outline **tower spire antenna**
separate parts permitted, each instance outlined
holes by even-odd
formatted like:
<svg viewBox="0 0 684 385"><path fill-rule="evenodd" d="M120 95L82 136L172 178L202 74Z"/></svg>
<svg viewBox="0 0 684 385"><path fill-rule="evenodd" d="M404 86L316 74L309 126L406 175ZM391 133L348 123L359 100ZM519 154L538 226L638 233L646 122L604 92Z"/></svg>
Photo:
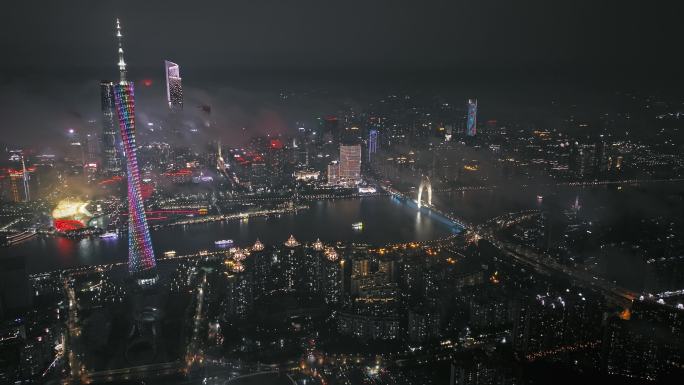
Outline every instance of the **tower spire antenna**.
<svg viewBox="0 0 684 385"><path fill-rule="evenodd" d="M118 59L119 57L118 65L120 77L120 82L125 84L126 80L126 64L124 60L123 41L123 35L121 31L121 26L120 21L117 17L116 22L116 36L118 44Z"/></svg>

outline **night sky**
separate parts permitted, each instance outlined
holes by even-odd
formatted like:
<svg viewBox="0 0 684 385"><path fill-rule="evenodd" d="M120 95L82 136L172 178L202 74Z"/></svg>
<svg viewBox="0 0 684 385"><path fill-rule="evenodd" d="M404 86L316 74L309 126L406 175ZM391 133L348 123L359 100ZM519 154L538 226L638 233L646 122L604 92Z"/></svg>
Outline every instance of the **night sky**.
<svg viewBox="0 0 684 385"><path fill-rule="evenodd" d="M266 1L262 0L234 1L127 1L45 1L27 0L3 5L5 17L0 25L3 72L13 74L8 69L40 73L81 68L95 69L111 67L113 18L121 17L127 39L127 55L131 68L156 68L162 58L172 58L190 70L261 69L277 70L380 69L435 69L513 71L536 70L574 72L614 71L624 73L666 67L669 71L683 64L679 52L684 42L679 11L665 2L607 1L492 1L396 1L373 0L321 1Z"/></svg>
<svg viewBox="0 0 684 385"><path fill-rule="evenodd" d="M115 41L113 35L115 17L121 18L130 78L139 83L143 79L154 79L154 87L139 96L139 114L163 110L162 63L165 58L180 64L188 101L226 107L214 109L231 115L223 126L252 127L263 125L261 116L268 116L266 125L282 127L292 123L256 95L237 94L230 88L241 82L280 76L295 82L314 78L403 79L414 77L440 82L449 79L496 84L503 81L532 82L584 82L588 87L607 80L629 89L634 84L657 84L680 89L684 34L681 27L681 9L674 2L600 1L516 1L508 0L396 1L375 0L321 1L229 0L219 1L159 1L29 0L4 3L0 35L0 123L2 130L13 130L17 144L52 137L46 132L62 132L66 127L83 125L89 119L99 117L98 80L117 78Z"/></svg>

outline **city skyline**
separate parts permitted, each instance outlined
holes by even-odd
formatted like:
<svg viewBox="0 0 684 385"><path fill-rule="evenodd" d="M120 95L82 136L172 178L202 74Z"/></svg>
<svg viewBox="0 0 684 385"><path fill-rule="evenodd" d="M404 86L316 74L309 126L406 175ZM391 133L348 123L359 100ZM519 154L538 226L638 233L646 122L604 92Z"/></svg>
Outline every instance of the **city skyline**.
<svg viewBox="0 0 684 385"><path fill-rule="evenodd" d="M0 48L11 56L0 62L0 128L10 134L0 139L0 383L212 385L345 385L358 384L391 385L680 384L684 371L684 106L679 67L676 13L663 3L646 8L625 3L420 3L394 1L326 3L232 2L99 3L75 1L38 7L14 4Z"/></svg>
<svg viewBox="0 0 684 385"><path fill-rule="evenodd" d="M682 87L677 71L682 65L681 59L671 47L681 42L671 19L677 12L658 12L657 7L643 12L636 6L609 7L606 3L575 2L559 5L540 2L534 6L501 5L506 11L496 12L494 5L478 4L467 5L445 4L439 7L423 7L408 3L394 6L395 18L382 14L383 4L340 3L330 12L315 6L300 14L283 4L268 4L279 17L256 18L262 27L250 30L269 31L277 25L278 37L266 32L241 35L241 24L260 11L248 2L221 6L209 16L203 7L168 6L161 18L150 14L157 6L131 12L123 3L93 5L74 0L69 8L50 5L33 10L22 4L13 4L17 16L1 26L6 37L21 29L26 42L41 48L28 52L9 41L2 47L8 58L2 61L4 108L22 114L4 114L7 125L13 127L22 142L40 143L46 148L63 130L84 126L89 119L97 118L90 82L115 78L119 74L110 66L112 54L97 37L111 32L106 27L113 16L125 16L141 42L132 48L136 63L129 75L134 81L152 85L136 96L149 115L161 115L164 111L158 96L165 80L158 67L165 57L183 64L183 68L186 105L227 104L241 113L215 117L220 125L229 129L234 139L242 127L253 126L256 131L283 130L270 116L287 119L286 113L267 105L268 116L256 119L249 112L271 102L260 90L245 89L236 85L273 84L285 87L308 82L318 84L344 78L351 84L379 83L393 93L422 84L450 84L453 89L465 88L477 91L480 101L502 95L509 102L519 95L532 101L550 93L559 98L574 94L577 104L588 95L598 103L605 101L604 94L638 90L645 94L677 93ZM363 28L324 28L328 15L354 13L357 8L363 10L356 19ZM379 50L373 45L389 41L392 48L408 41L424 55L403 54L410 50ZM236 20L232 23L198 23L202 16L215 20L224 11ZM82 5L92 16L72 23L71 17ZM415 22L440 19L427 29L410 28ZM386 28L373 28L373 21L382 16L391 24ZM60 31L60 37L46 44L40 41L52 31ZM317 53L324 37L331 48ZM447 16L453 14L462 22L454 24ZM488 106L501 105L501 101L487 100ZM36 107L44 112L39 116L30 112ZM549 85L548 89L533 90L533 86ZM286 49L277 47L280 40L287 42ZM17 26L21 16L26 16L26 23ZM351 35L333 33L337 30L347 30ZM585 94L601 88L601 95ZM174 39L159 30L173 31ZM459 45L458 51L441 47ZM582 20L582 28L575 28L576 20ZM494 89L490 97L482 88ZM668 58L654 62L650 57ZM314 24L293 21L314 20ZM395 58L384 51L402 55ZM334 17L337 24L346 18ZM80 30L93 31L84 36ZM58 108L51 100L59 99ZM68 91L63 96L57 89Z"/></svg>

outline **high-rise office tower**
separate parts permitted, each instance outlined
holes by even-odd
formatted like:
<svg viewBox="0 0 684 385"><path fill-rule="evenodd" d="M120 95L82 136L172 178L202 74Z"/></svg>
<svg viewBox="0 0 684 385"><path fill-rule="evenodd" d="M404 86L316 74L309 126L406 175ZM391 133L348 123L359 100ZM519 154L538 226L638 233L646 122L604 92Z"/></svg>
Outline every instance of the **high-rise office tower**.
<svg viewBox="0 0 684 385"><path fill-rule="evenodd" d="M320 136L323 142L338 142L340 134L339 131L339 121L337 117L333 116L329 116L322 119L321 122L320 132L321 134Z"/></svg>
<svg viewBox="0 0 684 385"><path fill-rule="evenodd" d="M85 163L85 147L84 136L80 130L78 131L74 131L74 133L69 135L68 148L65 153L65 161L66 161L74 165L83 166Z"/></svg>
<svg viewBox="0 0 684 385"><path fill-rule="evenodd" d="M477 99L468 99L468 113L467 118L466 135L472 137L477 134Z"/></svg>
<svg viewBox="0 0 684 385"><path fill-rule="evenodd" d="M169 107L172 111L178 111L183 109L183 99L182 86L180 74L179 65L170 61L164 61L167 91L167 100Z"/></svg>
<svg viewBox="0 0 684 385"><path fill-rule="evenodd" d="M340 145L339 175L340 183L350 186L358 184L361 180L361 147L358 143L354 145Z"/></svg>
<svg viewBox="0 0 684 385"><path fill-rule="evenodd" d="M97 123L96 119L89 119L86 131L82 138L85 154L85 159L87 163L100 163L100 135L98 135L96 127Z"/></svg>
<svg viewBox="0 0 684 385"><path fill-rule="evenodd" d="M268 185L269 178L268 175L268 170L266 164L262 161L258 161L251 164L251 173L249 177L250 181L251 188L254 190L265 189Z"/></svg>
<svg viewBox="0 0 684 385"><path fill-rule="evenodd" d="M119 60L120 82L113 87L114 98L127 169L129 229L129 250L128 263L129 273L136 278L140 285L153 284L157 277L155 259L145 213L141 191L141 183L137 160L137 153L135 129L135 117L134 88L133 83L126 80L126 74L125 63L123 59L122 37L120 24L117 18L117 34L119 49Z"/></svg>
<svg viewBox="0 0 684 385"><path fill-rule="evenodd" d="M330 163L327 167L327 176L328 184L331 185L337 185L339 182L339 162L335 161Z"/></svg>
<svg viewBox="0 0 684 385"><path fill-rule="evenodd" d="M280 186L280 184L284 181L286 161L286 154L284 144L280 139L271 139L268 144L264 152L265 159L270 185L270 187L274 189Z"/></svg>
<svg viewBox="0 0 684 385"><path fill-rule="evenodd" d="M370 163L372 155L376 153L378 149L378 131L374 129L369 130L368 151L368 160Z"/></svg>

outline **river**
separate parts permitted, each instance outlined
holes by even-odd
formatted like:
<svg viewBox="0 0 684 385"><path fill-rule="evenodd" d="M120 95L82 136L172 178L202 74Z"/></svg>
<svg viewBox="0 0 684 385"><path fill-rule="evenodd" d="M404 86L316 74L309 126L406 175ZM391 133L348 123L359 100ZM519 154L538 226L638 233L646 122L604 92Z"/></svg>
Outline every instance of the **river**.
<svg viewBox="0 0 684 385"><path fill-rule="evenodd" d="M156 255L161 256L166 250L174 250L180 254L215 248L214 241L221 239L233 239L238 246L250 245L258 238L266 244L283 243L291 233L300 241L313 241L318 238L325 242L337 241L367 243L376 245L412 241L422 241L444 237L460 230L440 216L423 209L420 213L413 202L403 202L387 196L307 202L309 209L276 217L170 227L152 230L151 235ZM588 220L597 220L607 227L620 227L623 239L637 239L642 236L639 224L645 218L676 218L684 211L684 182L630 186L563 187L555 188L515 188L434 194L433 203L472 223L479 223L503 213L530 209L568 209L575 203L581 206L581 215ZM127 255L127 240L125 236L112 240L89 238L77 240L54 236L39 236L26 242L0 249L0 257L7 255L27 256L27 270L33 273L83 265L100 264L124 261ZM352 223L360 221L364 223L363 230L352 230ZM619 268L611 265L610 270Z"/></svg>
<svg viewBox="0 0 684 385"><path fill-rule="evenodd" d="M357 199L325 200L308 203L309 209L276 217L262 217L233 221L168 227L150 231L156 256L161 256L166 250L175 250L178 254L215 249L214 241L222 239L233 239L238 246L250 245L258 238L266 244L283 243L291 234L301 241L313 241L319 238L326 243L339 241L365 243L377 245L411 241L423 241L443 237L461 230L442 218L425 210L419 213L411 203L407 204L386 196ZM117 239L101 239L97 237L78 239L41 235L28 241L0 250L1 255L19 255L27 257L27 268L30 273L34 273L85 265L102 264L124 261L127 256L127 237L121 236ZM363 230L352 229L352 223L363 222Z"/></svg>

